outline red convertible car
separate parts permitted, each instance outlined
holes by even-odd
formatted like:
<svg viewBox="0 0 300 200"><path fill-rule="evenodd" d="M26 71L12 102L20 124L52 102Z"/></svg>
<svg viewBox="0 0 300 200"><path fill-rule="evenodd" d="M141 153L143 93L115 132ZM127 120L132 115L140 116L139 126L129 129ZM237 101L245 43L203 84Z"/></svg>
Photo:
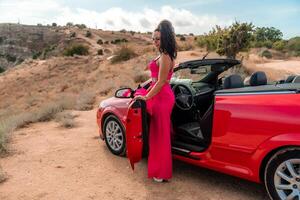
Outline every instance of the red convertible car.
<svg viewBox="0 0 300 200"><path fill-rule="evenodd" d="M300 200L300 84L295 76L273 84L268 83L267 78L264 72L256 72L251 75L249 83L245 84L240 75L233 73L236 66L241 62L234 59L200 59L180 63L174 70L174 74L170 82L176 99L171 118L172 124L172 147L173 157L191 164L212 169L217 171L264 184L271 199L287 199ZM148 130L150 118L146 108L146 102L140 100L132 101L133 96L149 88L151 79L139 85L136 89L122 88L116 91L115 96L102 101L97 112L97 120L100 136L106 143L110 151L116 155L127 155L132 166L141 159L143 155L147 155L148 141Z"/></svg>

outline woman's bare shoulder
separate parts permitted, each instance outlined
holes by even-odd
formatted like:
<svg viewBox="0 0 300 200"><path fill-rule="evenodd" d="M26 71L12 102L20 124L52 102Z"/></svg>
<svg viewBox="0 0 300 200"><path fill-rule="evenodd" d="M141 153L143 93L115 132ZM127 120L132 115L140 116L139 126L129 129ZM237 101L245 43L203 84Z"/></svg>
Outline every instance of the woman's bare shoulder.
<svg viewBox="0 0 300 200"><path fill-rule="evenodd" d="M162 52L160 59L161 63L168 64L166 63L171 63L172 61L171 57L167 54L163 53Z"/></svg>

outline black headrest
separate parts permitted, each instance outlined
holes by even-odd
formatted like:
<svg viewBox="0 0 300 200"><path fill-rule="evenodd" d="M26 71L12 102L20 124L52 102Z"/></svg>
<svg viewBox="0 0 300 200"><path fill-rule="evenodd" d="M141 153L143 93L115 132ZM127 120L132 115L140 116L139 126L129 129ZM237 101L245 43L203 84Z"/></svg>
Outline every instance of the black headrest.
<svg viewBox="0 0 300 200"><path fill-rule="evenodd" d="M292 83L296 76L294 75L290 75L290 77L289 75L285 81L285 83Z"/></svg>
<svg viewBox="0 0 300 200"><path fill-rule="evenodd" d="M250 82L249 82L251 86L253 86L266 85L267 83L267 78L265 73L261 71L256 71L258 72L253 73L250 78Z"/></svg>
<svg viewBox="0 0 300 200"><path fill-rule="evenodd" d="M300 76L296 76L293 80L292 83L300 83Z"/></svg>
<svg viewBox="0 0 300 200"><path fill-rule="evenodd" d="M224 83L224 89L237 88L243 87L244 86L243 81L240 75L236 74L233 74L225 78Z"/></svg>

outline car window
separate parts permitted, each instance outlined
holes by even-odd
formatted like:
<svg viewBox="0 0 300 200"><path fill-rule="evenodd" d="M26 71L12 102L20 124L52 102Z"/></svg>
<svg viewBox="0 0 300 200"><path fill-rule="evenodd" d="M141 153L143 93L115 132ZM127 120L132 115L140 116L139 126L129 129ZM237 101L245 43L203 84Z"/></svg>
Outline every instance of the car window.
<svg viewBox="0 0 300 200"><path fill-rule="evenodd" d="M190 79L194 82L198 81L205 77L210 71L211 73L211 66L201 66L201 67L194 69L192 69L188 68L179 70L174 73L173 76L174 77L181 79Z"/></svg>

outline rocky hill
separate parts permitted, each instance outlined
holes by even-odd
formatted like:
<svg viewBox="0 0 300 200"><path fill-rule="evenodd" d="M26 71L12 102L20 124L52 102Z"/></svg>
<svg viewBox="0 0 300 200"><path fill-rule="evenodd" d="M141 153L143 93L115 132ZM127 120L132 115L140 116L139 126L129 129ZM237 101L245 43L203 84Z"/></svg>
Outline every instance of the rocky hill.
<svg viewBox="0 0 300 200"><path fill-rule="evenodd" d="M49 52L54 50L67 36L57 28L53 27L39 26L34 26L14 24L0 24L0 67L5 69L10 68L18 64L22 63L25 59L34 57L38 55L43 53L43 56Z"/></svg>

